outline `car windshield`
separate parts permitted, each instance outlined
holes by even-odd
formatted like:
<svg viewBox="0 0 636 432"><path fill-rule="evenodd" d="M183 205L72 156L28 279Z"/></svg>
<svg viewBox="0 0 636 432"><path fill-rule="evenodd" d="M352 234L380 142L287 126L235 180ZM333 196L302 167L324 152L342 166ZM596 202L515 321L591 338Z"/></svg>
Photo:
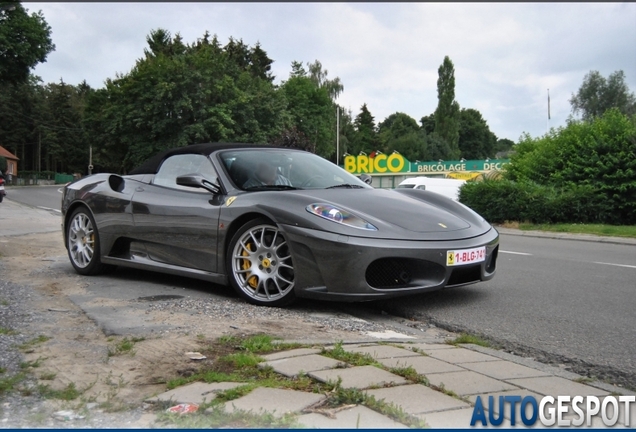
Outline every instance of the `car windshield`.
<svg viewBox="0 0 636 432"><path fill-rule="evenodd" d="M310 189L322 189L338 187L345 188L372 188L353 175L329 161L317 155L303 151L287 149L241 149L221 152L220 157L233 183L240 189L251 191L275 190Z"/></svg>

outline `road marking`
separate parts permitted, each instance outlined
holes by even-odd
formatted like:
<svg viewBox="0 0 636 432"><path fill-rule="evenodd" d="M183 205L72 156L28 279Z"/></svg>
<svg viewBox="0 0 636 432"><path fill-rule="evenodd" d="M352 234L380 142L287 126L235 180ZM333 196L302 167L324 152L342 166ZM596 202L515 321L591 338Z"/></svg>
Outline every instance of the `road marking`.
<svg viewBox="0 0 636 432"><path fill-rule="evenodd" d="M636 269L636 266L632 265L628 265L611 263L597 262L593 262L596 264L608 265L613 266L623 267Z"/></svg>
<svg viewBox="0 0 636 432"><path fill-rule="evenodd" d="M61 210L59 210L51 208L41 206L37 206L37 208L49 211L53 211L59 213L61 213Z"/></svg>
<svg viewBox="0 0 636 432"><path fill-rule="evenodd" d="M502 253L514 254L517 255L532 256L532 254L530 253L517 252L509 251L500 250L499 252Z"/></svg>

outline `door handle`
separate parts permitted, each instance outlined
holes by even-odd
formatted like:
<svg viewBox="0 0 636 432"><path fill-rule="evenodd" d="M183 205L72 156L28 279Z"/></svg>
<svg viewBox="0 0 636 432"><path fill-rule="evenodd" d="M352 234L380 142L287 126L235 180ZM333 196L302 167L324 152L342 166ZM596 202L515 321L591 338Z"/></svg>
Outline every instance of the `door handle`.
<svg viewBox="0 0 636 432"><path fill-rule="evenodd" d="M138 187L134 190L137 192L143 192L144 190L144 188L142 187Z"/></svg>

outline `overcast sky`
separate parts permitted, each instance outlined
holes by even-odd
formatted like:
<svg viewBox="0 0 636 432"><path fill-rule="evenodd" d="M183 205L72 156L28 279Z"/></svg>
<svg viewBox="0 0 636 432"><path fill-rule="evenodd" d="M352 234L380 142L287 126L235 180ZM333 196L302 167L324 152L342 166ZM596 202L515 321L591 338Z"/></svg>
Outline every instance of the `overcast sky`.
<svg viewBox="0 0 636 432"><path fill-rule="evenodd" d="M636 3L482 3L204 3L70 3L22 3L31 12L41 10L52 29L52 39L57 48L35 71L44 81L77 84L84 80L94 88L103 87L106 79L129 71L143 54L149 32L160 27L181 35L186 43L193 43L208 30L226 44L231 36L253 46L257 41L274 61L273 70L277 83L288 78L292 61L312 62L317 59L329 73L328 78L339 77L345 87L337 102L357 115L365 102L378 124L393 112L404 112L417 120L435 110L437 103L437 70L447 54L455 65L456 99L461 107L479 110L496 136L516 141L524 131L538 137L547 131L547 90L550 90L551 127L563 126L571 111L569 99L579 88L586 73L596 69L605 77L617 70L624 70L631 91L636 92Z"/></svg>

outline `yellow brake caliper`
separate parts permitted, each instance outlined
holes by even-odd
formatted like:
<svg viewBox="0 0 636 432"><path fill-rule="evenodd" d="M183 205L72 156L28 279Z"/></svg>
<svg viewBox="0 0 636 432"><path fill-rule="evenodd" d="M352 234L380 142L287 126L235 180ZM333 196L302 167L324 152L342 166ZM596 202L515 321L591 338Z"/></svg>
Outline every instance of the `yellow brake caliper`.
<svg viewBox="0 0 636 432"><path fill-rule="evenodd" d="M258 284L258 279L256 275L252 275L249 271L246 275L246 280L249 285L254 289L256 289ZM251 267L251 263L248 259L244 259L242 265L242 270L247 270ZM243 250L242 255L245 256L249 256L248 251L252 252L251 251L251 243L247 243L246 248L244 248L248 250Z"/></svg>

